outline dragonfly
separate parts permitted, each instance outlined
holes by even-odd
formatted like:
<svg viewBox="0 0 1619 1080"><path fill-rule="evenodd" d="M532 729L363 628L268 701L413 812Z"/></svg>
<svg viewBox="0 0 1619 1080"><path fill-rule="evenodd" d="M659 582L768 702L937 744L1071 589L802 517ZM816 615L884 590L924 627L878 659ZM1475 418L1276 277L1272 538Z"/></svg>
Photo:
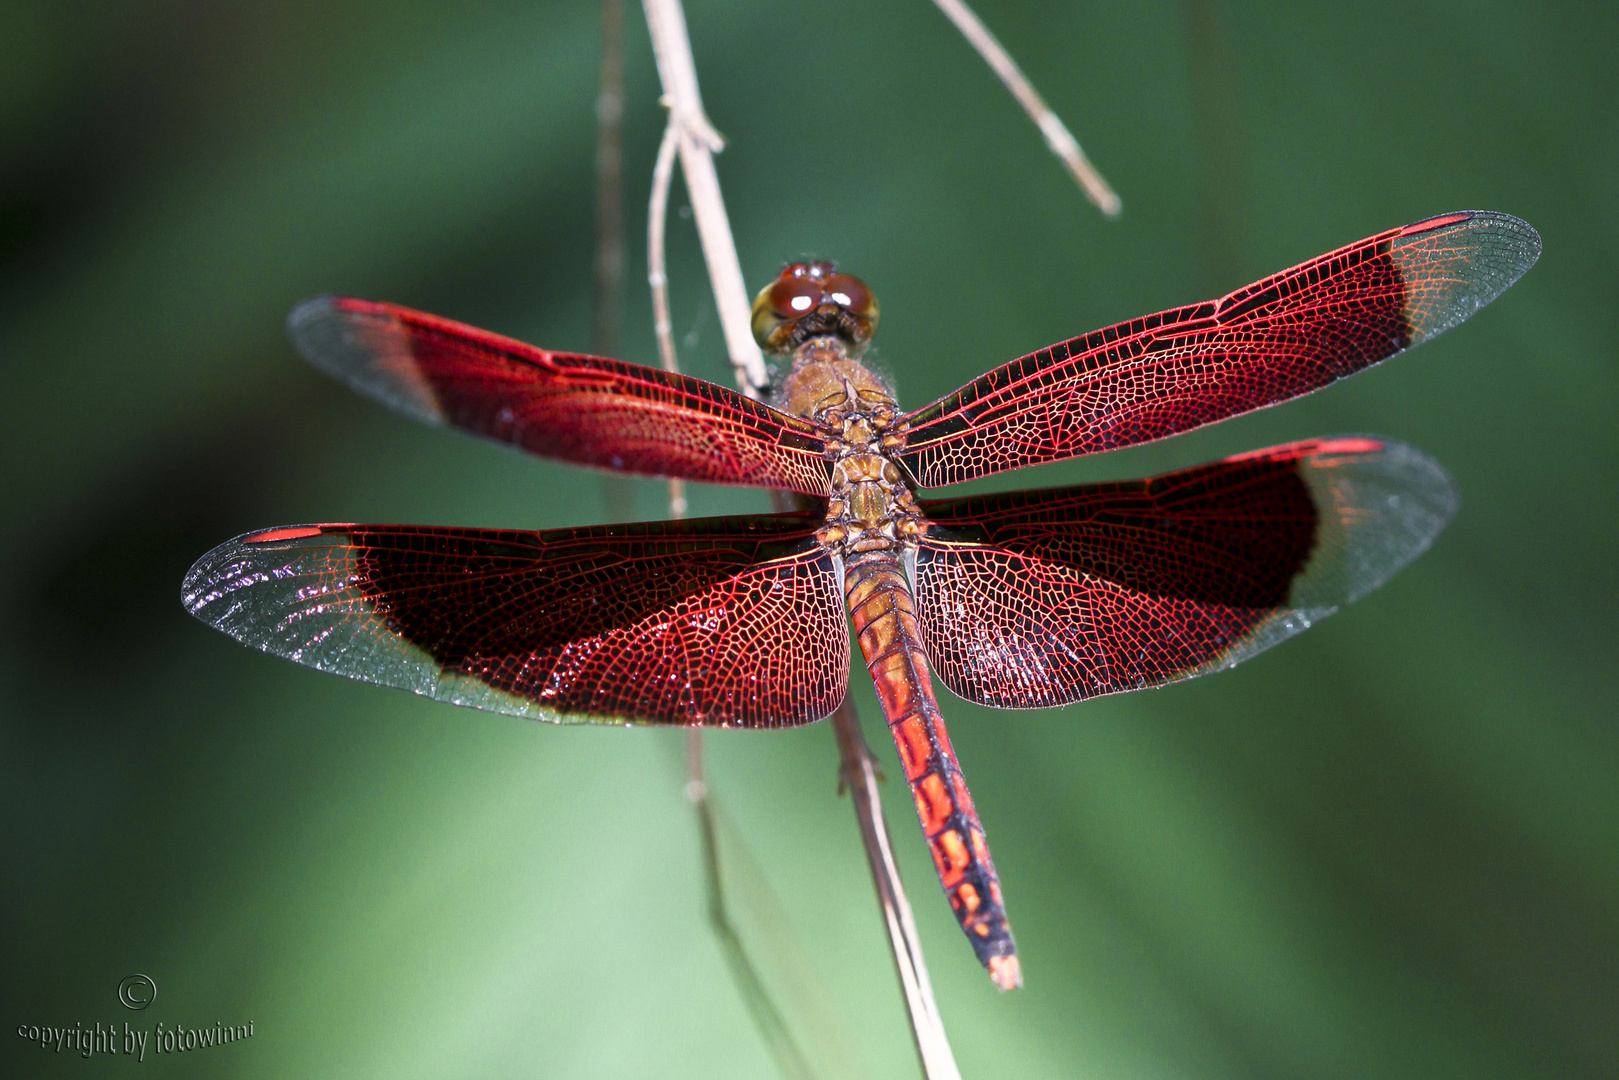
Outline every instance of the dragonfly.
<svg viewBox="0 0 1619 1080"><path fill-rule="evenodd" d="M978 958L1002 990L1022 985L1022 973L999 879L933 687L934 678L963 700L1004 709L1043 709L1224 670L1286 639L1379 585L1430 545L1458 505L1450 479L1432 459L1392 439L1358 436L1300 441L1145 479L930 500L918 492L1164 438L1323 388L1458 325L1505 290L1536 262L1541 240L1526 222L1499 212L1449 213L1369 237L1221 297L1110 326L1017 358L917 411L902 412L887 382L860 362L881 314L872 290L828 261L794 262L757 296L751 315L755 338L787 371L767 403L701 379L613 359L549 350L388 303L325 296L302 303L288 317L293 343L318 368L401 413L570 463L627 473L781 490L799 501L785 513L527 530L318 523L249 532L206 553L185 576L181 597L189 612L247 645L328 672L460 705L551 722L762 728L803 726L832 714L848 693L852 629L893 739L942 888Z"/></svg>

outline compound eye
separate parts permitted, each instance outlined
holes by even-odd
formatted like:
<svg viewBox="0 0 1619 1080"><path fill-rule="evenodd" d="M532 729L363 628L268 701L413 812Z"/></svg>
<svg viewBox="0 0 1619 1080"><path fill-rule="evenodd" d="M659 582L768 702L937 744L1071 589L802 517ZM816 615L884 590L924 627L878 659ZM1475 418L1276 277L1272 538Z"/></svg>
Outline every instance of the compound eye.
<svg viewBox="0 0 1619 1080"><path fill-rule="evenodd" d="M834 263L818 261L790 264L776 280L756 294L751 319L754 337L766 352L784 355L809 336L834 334L843 340L851 356L859 356L877 327L878 307L874 296L859 278L837 272Z"/></svg>
<svg viewBox="0 0 1619 1080"><path fill-rule="evenodd" d="M754 301L751 321L755 339L766 352L776 353L790 348L794 325L811 313L821 304L823 297L821 281L811 273L813 266L809 264L795 264L790 266L772 283L761 290Z"/></svg>
<svg viewBox="0 0 1619 1080"><path fill-rule="evenodd" d="M812 311L821 303L823 292L821 284L810 278L784 275L769 288L769 304L776 315L780 318L789 320L801 317Z"/></svg>
<svg viewBox="0 0 1619 1080"><path fill-rule="evenodd" d="M871 320L876 315L876 304L874 296L864 283L854 276L846 274L833 274L823 282L822 289L826 297L852 314Z"/></svg>

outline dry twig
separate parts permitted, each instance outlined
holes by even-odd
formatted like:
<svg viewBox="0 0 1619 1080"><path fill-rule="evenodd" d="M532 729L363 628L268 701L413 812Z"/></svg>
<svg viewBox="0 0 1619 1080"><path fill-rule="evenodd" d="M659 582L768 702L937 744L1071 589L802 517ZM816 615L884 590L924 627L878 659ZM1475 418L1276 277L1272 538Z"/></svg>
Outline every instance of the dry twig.
<svg viewBox="0 0 1619 1080"><path fill-rule="evenodd" d="M672 178L673 163L679 140L677 122L672 117L666 127L654 167L649 208L648 235L648 277L654 312L654 330L662 365L669 372L678 373L678 360L673 341L664 246L668 196ZM669 511L672 517L683 518L687 510L684 479L671 478L667 481L669 494Z"/></svg>
<svg viewBox="0 0 1619 1080"><path fill-rule="evenodd" d="M1122 201L1091 163L1063 122L1049 107L1004 48L963 0L934 0L935 4L953 23L997 75L1041 131L1050 150L1060 159L1090 200L1108 217L1120 214Z"/></svg>
<svg viewBox="0 0 1619 1080"><path fill-rule="evenodd" d="M746 395L757 398L768 383L762 356L751 334L748 299L711 156L724 144L704 114L680 0L643 0L670 119L658 155L649 210L649 274L660 355L667 370L677 370L670 320L664 259L664 226L675 153L679 154L737 384ZM932 992L918 934L895 862L878 791L874 760L861 731L851 698L832 717L840 749L842 781L851 793L925 1075L931 1080L960 1078ZM1093 203L1109 216L1119 214L1121 201L1089 161L1070 132L1029 83L1010 56L962 0L935 0L1018 100ZM689 746L691 778L687 793L702 814L707 857L713 862L712 820L706 813L707 787L703 779L700 733L694 728ZM777 1060L803 1060L778 1020L761 1028L782 1035L789 1052ZM684 512L684 497L671 480L671 512Z"/></svg>
<svg viewBox="0 0 1619 1080"><path fill-rule="evenodd" d="M659 156L661 184L655 172L653 208L649 211L649 276L658 310L660 349L665 365L672 368L674 355L669 333L666 272L663 263L663 228L673 145L678 148L722 326L739 387L750 397L758 398L767 381L762 355L751 334L750 307L711 156L724 145L704 115L680 0L643 0L670 121ZM842 776L851 793L908 1008L913 1034L927 1080L960 1080L931 989L920 942L894 859L882 812L873 759L861 732L852 699L846 699L833 718L842 760ZM694 774L688 789L695 802L708 796L700 771L701 746L696 731L690 744Z"/></svg>
<svg viewBox="0 0 1619 1080"><path fill-rule="evenodd" d="M756 398L769 382L761 350L751 334L750 305L711 154L723 148L723 141L704 114L680 0L643 0L661 83L676 133L684 180L693 210L729 356L742 391Z"/></svg>

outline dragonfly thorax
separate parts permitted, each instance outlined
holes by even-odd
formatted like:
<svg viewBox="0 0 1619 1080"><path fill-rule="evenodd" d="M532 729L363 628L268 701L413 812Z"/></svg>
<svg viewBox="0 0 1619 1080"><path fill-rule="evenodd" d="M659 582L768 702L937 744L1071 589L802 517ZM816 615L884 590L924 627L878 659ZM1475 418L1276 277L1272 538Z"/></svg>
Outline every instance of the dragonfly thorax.
<svg viewBox="0 0 1619 1080"><path fill-rule="evenodd" d="M825 404L809 413L826 431L826 446L832 462L826 526L819 532L822 543L848 554L914 545L923 525L904 472L889 455L901 442L893 429L899 415L891 397L857 361L845 361L876 385L871 390L856 383L853 372L844 370L841 389L833 391L829 384L840 370L832 362L815 362L795 372L795 376L805 376L805 383L818 382L822 388L820 398Z"/></svg>
<svg viewBox="0 0 1619 1080"><path fill-rule="evenodd" d="M835 433L840 431L842 420L827 421L831 414L854 413L881 407L894 411L894 401L890 389L857 359L849 355L840 339L829 336L818 336L800 344L793 352L793 369L780 386L777 403L786 412L831 425Z"/></svg>

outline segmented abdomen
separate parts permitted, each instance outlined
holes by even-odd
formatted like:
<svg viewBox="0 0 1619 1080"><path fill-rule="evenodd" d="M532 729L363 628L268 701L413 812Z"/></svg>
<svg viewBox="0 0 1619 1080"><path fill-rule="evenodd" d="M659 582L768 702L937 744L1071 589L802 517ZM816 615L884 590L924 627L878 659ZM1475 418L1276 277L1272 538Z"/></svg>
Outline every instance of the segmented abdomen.
<svg viewBox="0 0 1619 1080"><path fill-rule="evenodd" d="M1022 983L1015 947L1005 914L1001 891L984 835L936 701L916 619L914 602L896 551L857 553L845 564L845 596L862 651L914 797L942 887L978 956L998 985L1007 990Z"/></svg>

